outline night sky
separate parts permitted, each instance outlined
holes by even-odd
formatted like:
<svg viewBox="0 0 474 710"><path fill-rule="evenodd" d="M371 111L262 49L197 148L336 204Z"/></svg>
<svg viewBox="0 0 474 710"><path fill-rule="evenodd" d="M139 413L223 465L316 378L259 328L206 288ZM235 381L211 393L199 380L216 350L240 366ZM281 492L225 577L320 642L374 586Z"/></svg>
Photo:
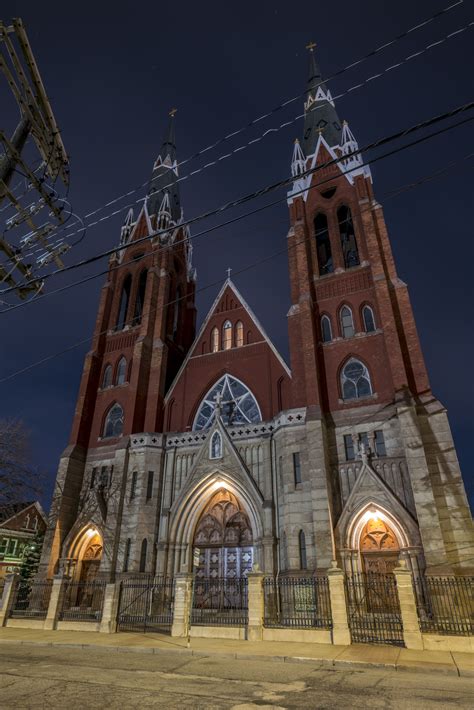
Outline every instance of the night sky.
<svg viewBox="0 0 474 710"><path fill-rule="evenodd" d="M178 159L183 159L305 89L308 59L305 45L314 39L324 77L329 75L451 3L447 0L389 3L378 0L327 2L124 2L115 3L7 2L2 5L2 20L22 17L71 160L70 201L80 216L147 180L160 147L170 108L177 107L176 123ZM383 205L400 278L407 281L434 393L447 408L471 502L474 498L471 456L473 331L472 326L472 158L435 180L386 201L383 195L469 154L473 150L472 123L374 165L373 174L376 193ZM339 118L348 120L360 146L472 99L472 46L474 29L469 30L337 102ZM31 431L33 464L48 473L49 485L42 501L47 508L60 453L67 445L86 346L82 346L0 386L0 416L20 416ZM45 298L1 317L0 377L92 335L102 277L57 296ZM186 219L288 175L294 139L303 132L301 121L182 183L181 194ZM196 240L194 254L199 289L224 278L228 265L237 271L285 247L288 220L286 203ZM285 254L234 279L283 356L288 360L286 313L289 307L289 284ZM467 2L329 84L333 96L472 21ZM68 263L118 244L122 214L89 229L83 242L66 258ZM301 100L241 136L181 169L182 175L303 111ZM48 290L105 269L105 262L48 281ZM200 324L220 287L215 285L198 293L197 301ZM13 101L6 102L1 92L1 127L10 129L17 118ZM210 220L191 229L194 233L217 222Z"/></svg>

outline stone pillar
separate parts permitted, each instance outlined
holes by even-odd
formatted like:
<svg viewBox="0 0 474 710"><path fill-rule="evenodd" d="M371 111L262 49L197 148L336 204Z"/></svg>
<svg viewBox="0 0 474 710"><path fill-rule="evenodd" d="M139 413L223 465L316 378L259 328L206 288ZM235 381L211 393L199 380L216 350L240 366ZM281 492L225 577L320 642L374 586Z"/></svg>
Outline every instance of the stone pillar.
<svg viewBox="0 0 474 710"><path fill-rule="evenodd" d="M0 610L0 626L6 626L7 621L15 599L15 593L17 589L19 581L19 576L14 574L10 574L6 576L5 586L3 590L2 603Z"/></svg>
<svg viewBox="0 0 474 710"><path fill-rule="evenodd" d="M344 582L344 574L342 570L337 567L337 562L333 560L327 574L328 577L333 626L332 631L332 642L337 645L349 645L351 641L350 631L348 621L346 598Z"/></svg>
<svg viewBox="0 0 474 710"><path fill-rule="evenodd" d="M256 569L247 575L248 583L248 641L257 641L262 640L263 634L264 604L264 595L263 584L264 576L262 572Z"/></svg>
<svg viewBox="0 0 474 710"><path fill-rule="evenodd" d="M171 636L184 637L188 635L189 630L191 605L192 603L191 596L193 575L190 573L177 573L175 577L175 593L173 617L173 621L171 631Z"/></svg>
<svg viewBox="0 0 474 710"><path fill-rule="evenodd" d="M102 617L99 630L102 633L115 633L117 629L117 620L120 595L121 582L107 584L106 586L103 605Z"/></svg>
<svg viewBox="0 0 474 710"><path fill-rule="evenodd" d="M403 625L403 636L406 647L410 649L423 649L423 642L420 629L413 586L412 574L407 568L405 560L400 560L399 564L393 571L396 579L397 591L399 599L402 623Z"/></svg>
<svg viewBox="0 0 474 710"><path fill-rule="evenodd" d="M52 630L56 629L59 616L62 607L66 585L69 580L63 573L57 574L53 579L51 594L46 618L43 625L44 630Z"/></svg>

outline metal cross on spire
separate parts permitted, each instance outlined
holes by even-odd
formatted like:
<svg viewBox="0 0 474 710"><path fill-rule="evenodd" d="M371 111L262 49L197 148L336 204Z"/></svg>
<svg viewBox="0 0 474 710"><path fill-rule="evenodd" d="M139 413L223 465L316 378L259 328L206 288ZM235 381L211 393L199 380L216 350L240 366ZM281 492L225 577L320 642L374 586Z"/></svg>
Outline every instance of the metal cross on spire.
<svg viewBox="0 0 474 710"><path fill-rule="evenodd" d="M169 116L172 118L174 118L174 117L177 112L177 108L172 108L169 112Z"/></svg>
<svg viewBox="0 0 474 710"><path fill-rule="evenodd" d="M317 43L311 42L307 45L306 44L306 49L307 49L311 52L313 52L317 45L315 44Z"/></svg>
<svg viewBox="0 0 474 710"><path fill-rule="evenodd" d="M227 270L227 278L230 279L231 275L231 271L232 271L231 267L228 267Z"/></svg>

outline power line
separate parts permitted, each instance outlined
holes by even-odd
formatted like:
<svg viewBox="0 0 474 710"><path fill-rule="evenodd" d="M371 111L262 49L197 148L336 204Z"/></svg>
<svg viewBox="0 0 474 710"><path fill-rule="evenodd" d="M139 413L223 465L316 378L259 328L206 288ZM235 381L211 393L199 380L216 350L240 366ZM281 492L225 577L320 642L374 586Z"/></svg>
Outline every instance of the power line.
<svg viewBox="0 0 474 710"><path fill-rule="evenodd" d="M454 167L469 159L474 157L474 153L471 153L460 160L452 162L443 168L420 178L419 179L388 192L380 198L386 200L397 196L403 192L413 189L444 174ZM47 362L57 358L85 344L90 343L92 335L77 342L60 351L51 354L35 362L0 379L1 384L29 371ZM239 275L253 268L255 268L288 251L288 247L287 246L275 252L236 271L234 275ZM222 285L225 280L220 279L196 289L196 293L203 292L218 285ZM161 306L158 310L175 304L187 298L187 296L182 296L172 300ZM293 248L305 242L310 237L307 237L294 243L291 248ZM370 211L370 207L361 210L361 212ZM107 329L98 334L103 335L107 333Z"/></svg>
<svg viewBox="0 0 474 710"><path fill-rule="evenodd" d="M372 81L382 77L389 72L418 57L474 26L474 21L431 43L400 61L387 67L381 71L352 86L343 92L333 97L334 102L357 90L366 86ZM209 168L218 164L264 139L268 135L276 133L293 124L305 116L304 112L277 126L267 129L263 134L235 148L231 151L218 157L212 161L184 176L179 177L160 189L166 189L204 171ZM305 96L309 90L305 90L304 92L281 104L275 109L252 121L244 127L228 135L180 162L177 168L193 160L209 150L240 134L255 124L296 100ZM434 17L416 26L392 41L385 44L369 53L365 57L345 67L313 87L310 91L315 91L322 83L326 83L385 48L390 46L403 37L431 21ZM150 179L85 215L83 219L87 219L92 216L141 190L150 184ZM147 198L139 198L133 202L119 208L101 218L89 223L86 227L92 227L125 211L144 201ZM59 227L55 230L59 233L74 228L75 222L67 228ZM314 104L307 113L320 109L321 105ZM456 3L445 10L445 11L455 7L460 3Z"/></svg>
<svg viewBox="0 0 474 710"><path fill-rule="evenodd" d="M474 109L474 102L469 102L449 111L438 115L392 134L376 140L344 156L332 159L318 166L309 169L298 175L298 179L311 175L331 166L345 161L352 156L372 150L404 137L464 112ZM194 223L221 213L231 208L238 206L286 186L295 181L295 177L291 176L284 179L210 210L189 220L184 221L175 229L187 227ZM49 278L90 264L112 254L122 251L128 245L120 245L70 265L64 268L53 271L43 277L44 281ZM458 123L416 140L407 146L415 145L454 128L473 119L466 119ZM174 230L166 229L155 231L144 237L134 240L133 245L135 246ZM190 241L216 228L211 228L199 234L186 238ZM281 201L287 197L279 199L275 202L263 207L257 208L255 213ZM0 291L0 295L4 295L15 289L10 288ZM402 146L384 157L400 151L406 148ZM293 197L306 191L305 189L292 194ZM375 158L369 162L374 163L380 158ZM244 215L244 217L254 213L250 212ZM244 218L236 217L233 221ZM31 283L27 281L24 285Z"/></svg>

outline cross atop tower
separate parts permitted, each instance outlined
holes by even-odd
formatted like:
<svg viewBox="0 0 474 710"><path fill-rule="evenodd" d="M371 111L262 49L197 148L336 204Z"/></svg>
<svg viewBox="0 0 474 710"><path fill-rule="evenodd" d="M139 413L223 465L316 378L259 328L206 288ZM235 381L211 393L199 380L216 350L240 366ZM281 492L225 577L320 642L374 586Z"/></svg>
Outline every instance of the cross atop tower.
<svg viewBox="0 0 474 710"><path fill-rule="evenodd" d="M177 112L177 108L172 108L169 112L169 116L172 118L174 118L174 117Z"/></svg>
<svg viewBox="0 0 474 710"><path fill-rule="evenodd" d="M306 49L307 49L311 52L313 52L317 45L313 42L310 42L307 46L306 44Z"/></svg>
<svg viewBox="0 0 474 710"><path fill-rule="evenodd" d="M231 267L228 267L227 270L227 278L230 279L231 275L231 271L232 271Z"/></svg>

